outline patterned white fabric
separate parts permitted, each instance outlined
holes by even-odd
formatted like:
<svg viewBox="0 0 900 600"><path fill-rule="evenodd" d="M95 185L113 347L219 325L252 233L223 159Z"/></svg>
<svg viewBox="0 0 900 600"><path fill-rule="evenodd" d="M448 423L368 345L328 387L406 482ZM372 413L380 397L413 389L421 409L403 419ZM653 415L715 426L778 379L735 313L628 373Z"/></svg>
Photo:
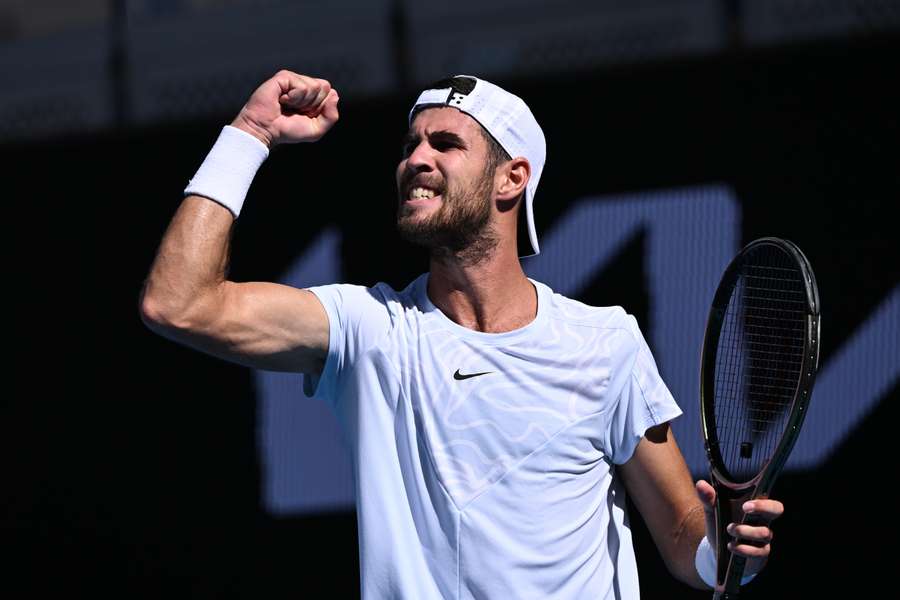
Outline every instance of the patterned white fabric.
<svg viewBox="0 0 900 600"><path fill-rule="evenodd" d="M557 294L544 284L531 279L538 293L537 318L520 329L497 334L479 332L457 325L432 304L426 292L429 273L423 273L399 293L383 282L371 287L340 283L309 288L323 303L331 325L328 357L321 375L304 377L303 394L325 400L337 414L351 453L355 478L363 598L369 599L583 598L632 599L640 596L623 489L614 467L628 460L647 428L682 414L660 376L635 319L620 307L593 307Z"/></svg>

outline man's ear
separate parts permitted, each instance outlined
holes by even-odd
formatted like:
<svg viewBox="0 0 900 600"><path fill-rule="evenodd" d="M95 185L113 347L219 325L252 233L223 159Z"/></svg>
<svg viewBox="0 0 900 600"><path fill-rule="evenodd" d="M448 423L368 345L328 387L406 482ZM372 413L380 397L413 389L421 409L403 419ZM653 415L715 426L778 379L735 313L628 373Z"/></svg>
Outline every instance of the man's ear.
<svg viewBox="0 0 900 600"><path fill-rule="evenodd" d="M516 198L523 193L525 189L530 176L530 165L525 157L517 157L505 163L497 169L497 176L500 178L497 197L498 200L511 200Z"/></svg>

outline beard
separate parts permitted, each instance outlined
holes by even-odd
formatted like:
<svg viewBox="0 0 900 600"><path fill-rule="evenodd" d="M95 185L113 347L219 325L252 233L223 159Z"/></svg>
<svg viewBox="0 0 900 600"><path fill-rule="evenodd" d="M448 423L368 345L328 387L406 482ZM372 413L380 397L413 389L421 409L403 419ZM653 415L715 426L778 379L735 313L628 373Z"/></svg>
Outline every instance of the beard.
<svg viewBox="0 0 900 600"><path fill-rule="evenodd" d="M487 257L500 241L490 222L491 211L490 196L494 173L485 171L480 178L470 186L449 186L443 190L441 204L435 212L426 218L414 218L415 211L406 206L401 196L397 216L397 228L400 235L407 242L430 249L432 258L444 262L451 259L462 265L476 264Z"/></svg>

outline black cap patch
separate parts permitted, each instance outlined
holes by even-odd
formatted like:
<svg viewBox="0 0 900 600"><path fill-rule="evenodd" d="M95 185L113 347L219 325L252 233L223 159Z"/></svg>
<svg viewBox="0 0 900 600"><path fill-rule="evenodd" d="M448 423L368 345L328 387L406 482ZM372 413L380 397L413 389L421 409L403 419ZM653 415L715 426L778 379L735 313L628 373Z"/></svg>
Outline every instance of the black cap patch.
<svg viewBox="0 0 900 600"><path fill-rule="evenodd" d="M450 88L450 92L445 103L451 106L460 106L465 97L473 90L478 80L471 77L460 76L450 78L442 79L428 86L426 89L439 89Z"/></svg>

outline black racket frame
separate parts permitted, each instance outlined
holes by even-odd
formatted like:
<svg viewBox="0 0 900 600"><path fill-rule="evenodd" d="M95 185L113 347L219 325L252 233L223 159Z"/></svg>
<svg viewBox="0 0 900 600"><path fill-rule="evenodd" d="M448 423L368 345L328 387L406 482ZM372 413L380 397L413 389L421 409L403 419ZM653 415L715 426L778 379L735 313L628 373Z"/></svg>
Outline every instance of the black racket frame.
<svg viewBox="0 0 900 600"><path fill-rule="evenodd" d="M742 249L726 268L716 292L708 317L702 352L700 385L701 421L705 446L710 466L710 479L716 491L717 559L717 584L713 598L723 600L737 598L747 558L733 554L726 546L731 537L725 529L735 515L743 515L742 505L750 499L768 498L776 478L780 474L795 443L807 411L818 365L821 323L818 291L813 271L806 257L794 243L778 237L764 237L751 242ZM715 366L721 328L732 293L742 268L750 256L763 245L775 245L793 257L801 270L806 287L808 310L806 321L806 335L801 377L795 391L795 401L784 433L772 457L753 478L745 482L730 482L721 454L716 429L714 397L715 391ZM741 523L756 526L765 522L753 514L743 516Z"/></svg>

